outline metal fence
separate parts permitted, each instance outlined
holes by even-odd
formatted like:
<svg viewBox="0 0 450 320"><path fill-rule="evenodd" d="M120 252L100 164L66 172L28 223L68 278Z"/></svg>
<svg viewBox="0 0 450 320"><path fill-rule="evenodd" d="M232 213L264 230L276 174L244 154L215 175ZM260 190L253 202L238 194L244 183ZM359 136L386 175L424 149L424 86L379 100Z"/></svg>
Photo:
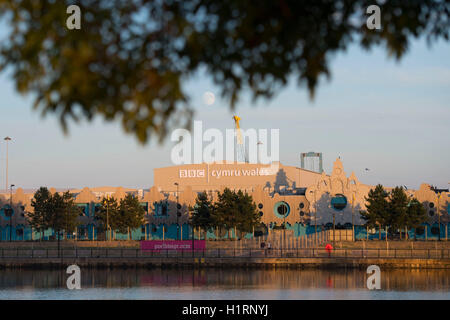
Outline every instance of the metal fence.
<svg viewBox="0 0 450 320"><path fill-rule="evenodd" d="M242 239L235 245L241 249L246 248L250 248L255 249L260 248L262 241L266 246L269 242L273 248L285 248L289 249L300 248L312 248L317 247L323 244L332 240L332 234L328 231L321 231L316 233L301 235L303 236L295 236L293 230L287 230L284 233L283 230L279 230L276 232L271 232L271 234L262 237L250 239ZM342 236L340 239L345 240ZM336 237L336 240L339 240L339 238Z"/></svg>
<svg viewBox="0 0 450 320"><path fill-rule="evenodd" d="M21 259L48 258L109 258L113 259L160 258L241 258L354 258L374 258L437 259L450 259L450 249L334 249L329 252L322 248L272 249L228 249L224 249L186 250L182 251L178 250L153 250L144 251L140 249L128 248L63 248L59 249L0 249L0 259L13 258Z"/></svg>

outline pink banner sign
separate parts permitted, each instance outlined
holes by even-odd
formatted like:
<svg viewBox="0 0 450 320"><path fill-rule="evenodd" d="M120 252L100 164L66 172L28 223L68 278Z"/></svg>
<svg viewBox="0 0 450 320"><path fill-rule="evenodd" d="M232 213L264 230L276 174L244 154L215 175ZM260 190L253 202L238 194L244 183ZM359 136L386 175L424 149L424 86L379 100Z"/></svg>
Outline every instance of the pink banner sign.
<svg viewBox="0 0 450 320"><path fill-rule="evenodd" d="M177 250L181 251L188 250L192 250L194 244L194 250L204 250L206 247L206 240L193 240L195 241L189 240L150 240L148 241L140 241L141 250L145 251L164 250Z"/></svg>

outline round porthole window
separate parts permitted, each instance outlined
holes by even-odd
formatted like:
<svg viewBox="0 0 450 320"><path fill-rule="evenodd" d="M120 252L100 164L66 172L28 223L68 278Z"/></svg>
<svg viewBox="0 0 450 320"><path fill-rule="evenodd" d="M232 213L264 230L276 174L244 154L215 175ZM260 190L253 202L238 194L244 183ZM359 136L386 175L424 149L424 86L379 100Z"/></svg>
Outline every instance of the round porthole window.
<svg viewBox="0 0 450 320"><path fill-rule="evenodd" d="M262 209L263 208L263 204L261 203L259 203L258 206L259 209Z"/></svg>
<svg viewBox="0 0 450 320"><path fill-rule="evenodd" d="M263 216L263 212L261 211L259 211L259 215L262 217Z"/></svg>
<svg viewBox="0 0 450 320"><path fill-rule="evenodd" d="M300 203L299 206L300 209L303 209L305 205L303 204L305 203Z"/></svg>
<svg viewBox="0 0 450 320"><path fill-rule="evenodd" d="M432 202L429 203L429 208L434 208L434 203Z"/></svg>
<svg viewBox="0 0 450 320"><path fill-rule="evenodd" d="M300 216L304 216L305 214L305 212L304 211L300 211Z"/></svg>
<svg viewBox="0 0 450 320"><path fill-rule="evenodd" d="M290 208L287 202L281 201L282 202L277 202L274 207L274 211L275 215L279 218L284 218L288 216L290 212Z"/></svg>
<svg viewBox="0 0 450 320"><path fill-rule="evenodd" d="M331 201L331 205L335 210L340 211L344 209L347 205L347 199L344 195L340 194L338 194L332 198Z"/></svg>

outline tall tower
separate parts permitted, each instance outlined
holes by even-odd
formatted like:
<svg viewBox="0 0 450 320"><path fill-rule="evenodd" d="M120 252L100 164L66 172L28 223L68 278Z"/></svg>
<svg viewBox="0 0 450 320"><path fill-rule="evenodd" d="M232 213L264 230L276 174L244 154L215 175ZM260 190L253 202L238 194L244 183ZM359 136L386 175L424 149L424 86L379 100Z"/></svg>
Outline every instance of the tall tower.
<svg viewBox="0 0 450 320"><path fill-rule="evenodd" d="M245 152L242 134L240 127L239 121L242 119L236 115L232 117L235 122L236 136L237 143L236 145L237 157L237 162L246 162Z"/></svg>
<svg viewBox="0 0 450 320"><path fill-rule="evenodd" d="M310 152L306 153L301 153L301 168L316 172L321 173L323 172L323 168L322 153ZM306 161L306 166L305 164Z"/></svg>

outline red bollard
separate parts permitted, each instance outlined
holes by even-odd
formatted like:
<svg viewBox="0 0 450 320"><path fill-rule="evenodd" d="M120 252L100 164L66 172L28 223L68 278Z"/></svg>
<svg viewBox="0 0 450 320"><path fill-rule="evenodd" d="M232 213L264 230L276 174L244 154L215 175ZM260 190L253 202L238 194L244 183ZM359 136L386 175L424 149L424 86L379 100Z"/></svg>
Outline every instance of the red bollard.
<svg viewBox="0 0 450 320"><path fill-rule="evenodd" d="M328 256L329 257L331 257L331 252L333 249L332 245L331 244L327 244L325 247L326 252L327 250Z"/></svg>

